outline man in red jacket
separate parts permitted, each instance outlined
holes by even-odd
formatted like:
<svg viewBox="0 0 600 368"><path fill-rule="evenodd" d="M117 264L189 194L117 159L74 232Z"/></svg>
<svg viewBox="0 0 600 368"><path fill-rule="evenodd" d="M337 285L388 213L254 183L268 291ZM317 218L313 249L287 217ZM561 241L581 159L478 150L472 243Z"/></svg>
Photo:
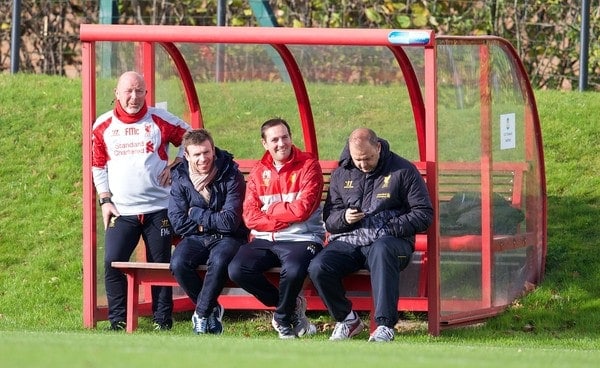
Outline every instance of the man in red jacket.
<svg viewBox="0 0 600 368"><path fill-rule="evenodd" d="M316 327L305 317L306 301L300 294L306 277L309 262L322 248L325 236L325 231L321 215L320 203L324 182L321 168L317 159L310 154L302 151L293 145L289 125L285 120L278 118L266 121L261 128L262 143L266 151L264 155L248 176L246 193L243 205L243 218L247 227L251 230L251 242L242 246L230 264L228 270L231 279L267 306L276 307L271 324L283 340L316 333ZM263 272L272 267L281 267L280 281L278 287L269 282Z"/></svg>

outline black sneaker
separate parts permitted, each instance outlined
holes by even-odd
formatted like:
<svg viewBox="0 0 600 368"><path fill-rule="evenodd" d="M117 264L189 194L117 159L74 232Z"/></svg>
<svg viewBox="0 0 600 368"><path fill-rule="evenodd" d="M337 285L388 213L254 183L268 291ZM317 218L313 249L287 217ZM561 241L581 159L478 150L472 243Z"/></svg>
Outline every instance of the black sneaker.
<svg viewBox="0 0 600 368"><path fill-rule="evenodd" d="M111 323L108 329L110 331L124 331L126 328L126 322L124 321L114 321L116 322L111 322Z"/></svg>
<svg viewBox="0 0 600 368"><path fill-rule="evenodd" d="M172 328L173 323L172 320L166 320L162 322L157 322L156 320L153 324L154 330L157 331L164 331L171 330Z"/></svg>
<svg viewBox="0 0 600 368"><path fill-rule="evenodd" d="M208 326L208 332L212 334L219 334L223 333L224 328L223 327L222 320L224 313L224 308L218 303L213 309L213 311L209 314L207 322Z"/></svg>

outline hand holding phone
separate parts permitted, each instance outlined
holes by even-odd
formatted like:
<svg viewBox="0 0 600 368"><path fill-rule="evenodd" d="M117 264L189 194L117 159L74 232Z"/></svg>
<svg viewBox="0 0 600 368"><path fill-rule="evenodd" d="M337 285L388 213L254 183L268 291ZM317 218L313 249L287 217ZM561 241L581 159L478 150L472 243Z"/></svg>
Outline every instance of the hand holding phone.
<svg viewBox="0 0 600 368"><path fill-rule="evenodd" d="M359 207L361 206L351 205L350 204L349 209L356 210L358 212L363 212L361 208Z"/></svg>

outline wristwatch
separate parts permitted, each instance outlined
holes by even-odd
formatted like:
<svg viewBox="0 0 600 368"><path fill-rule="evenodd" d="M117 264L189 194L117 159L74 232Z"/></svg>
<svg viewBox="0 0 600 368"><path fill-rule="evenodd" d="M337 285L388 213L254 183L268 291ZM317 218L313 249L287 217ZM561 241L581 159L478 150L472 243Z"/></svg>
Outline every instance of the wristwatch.
<svg viewBox="0 0 600 368"><path fill-rule="evenodd" d="M104 197L99 199L99 205L101 206L107 203L113 203L110 197Z"/></svg>

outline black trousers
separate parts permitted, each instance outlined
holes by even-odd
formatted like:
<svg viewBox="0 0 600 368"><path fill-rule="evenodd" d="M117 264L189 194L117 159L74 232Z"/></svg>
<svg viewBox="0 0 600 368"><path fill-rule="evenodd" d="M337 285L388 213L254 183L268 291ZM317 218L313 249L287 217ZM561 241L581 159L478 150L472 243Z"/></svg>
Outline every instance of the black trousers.
<svg viewBox="0 0 600 368"><path fill-rule="evenodd" d="M352 310L352 303L346 296L342 281L343 277L360 269L366 269L370 271L372 295L375 307L375 319L378 325L394 326L398 320L397 303L399 296L399 274L409 264L413 249L409 241L385 235L368 246L358 246L341 241L334 241L330 243L312 260L308 270L310 278L331 315L337 322L341 322Z"/></svg>
<svg viewBox="0 0 600 368"><path fill-rule="evenodd" d="M141 215L121 216L112 219L106 231L105 238L105 255L104 259L105 285L108 304L108 318L111 322L126 321L127 280L125 275L119 270L112 267L110 262L117 261L129 261L132 254L141 237L145 243L147 262L170 262L172 239L172 229L165 210ZM172 319L173 302L172 297L172 287L158 286L152 286L152 309L155 322L162 323Z"/></svg>
<svg viewBox="0 0 600 368"><path fill-rule="evenodd" d="M230 279L248 292L252 294L265 305L276 307L274 318L279 324L289 326L296 306L296 299L301 291L307 275L307 269L311 260L323 248L320 244L303 241L298 242L282 241L270 241L259 239L255 239L249 243L240 247L238 252L231 262L228 269ZM264 272L273 267L281 267L279 285L275 286L265 277Z"/></svg>
<svg viewBox="0 0 600 368"><path fill-rule="evenodd" d="M245 240L222 235L187 236L178 244L172 256L170 270L180 285L195 305L195 311L201 317L207 317L216 305L218 297L221 293L228 278L228 267L229 263ZM199 265L207 265L207 271L203 280L196 271Z"/></svg>

